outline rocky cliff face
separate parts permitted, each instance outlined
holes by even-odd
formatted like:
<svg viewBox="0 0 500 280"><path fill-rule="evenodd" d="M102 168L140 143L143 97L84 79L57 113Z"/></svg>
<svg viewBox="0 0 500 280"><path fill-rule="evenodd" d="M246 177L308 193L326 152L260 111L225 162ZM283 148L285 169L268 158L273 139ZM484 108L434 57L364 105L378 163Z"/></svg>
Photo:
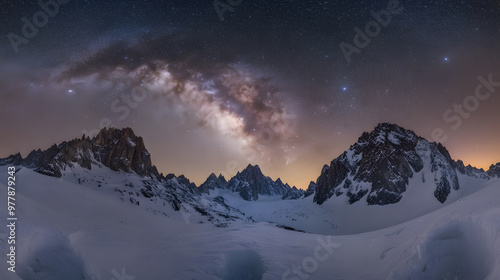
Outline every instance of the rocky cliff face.
<svg viewBox="0 0 500 280"><path fill-rule="evenodd" d="M431 160L431 171L434 175L434 181L436 185L436 188L434 192L434 196L442 203L445 202L452 189L457 190L460 188L456 171L455 164L446 148L440 144L430 143L426 140L422 140L419 144L425 147L424 149L430 150Z"/></svg>
<svg viewBox="0 0 500 280"><path fill-rule="evenodd" d="M307 189L304 194L304 197L308 197L312 195L316 192L317 188L317 184L313 181L311 181Z"/></svg>
<svg viewBox="0 0 500 280"><path fill-rule="evenodd" d="M150 153L146 149L142 137L137 137L130 128L120 129L102 129L97 136L91 139L84 136L80 139L76 139L53 146L44 151L40 150L33 151L24 159L18 154L2 160L0 164L11 164L20 165L34 170L42 174L57 177L61 177L64 170L68 167L72 167L77 164L84 168L91 169L93 164L101 164L115 171L133 172L141 176L159 176L157 169L151 163Z"/></svg>
<svg viewBox="0 0 500 280"><path fill-rule="evenodd" d="M496 177L500 177L500 163L495 164L497 165L491 165L488 171L487 172L488 176L492 178Z"/></svg>
<svg viewBox="0 0 500 280"><path fill-rule="evenodd" d="M84 137L55 145L44 151L35 149L24 159L19 153L0 160L0 166L9 164L26 167L45 175L61 177L64 171L77 165L87 169L97 166L105 166L112 170L130 173L164 182L171 182L171 186L182 186L179 195L199 196L203 193L210 194L211 190L226 189L237 193L245 200L258 200L260 196L279 196L283 199L293 199L314 195L313 201L320 204L333 197L345 196L350 204L363 200L370 205L382 205L396 203L402 199L411 178L420 172L431 172L431 176L427 174L421 178L432 178L435 186L434 197L443 204L452 191L460 189L458 173L478 179L488 179L500 176L500 163L491 166L488 171L464 165L462 161L453 161L448 151L441 144L431 143L412 132L393 124L380 124L370 133L366 132L344 153L322 168L321 174L315 182L311 182L306 192L285 184L279 178L275 181L263 174L259 167L250 165L228 181L222 176L213 174L198 188L185 177L171 174L163 177L151 163L150 153L146 150L142 137L136 137L130 128L120 129L103 129L95 138ZM178 204L183 200L172 195L170 199ZM151 195L146 187L144 196Z"/></svg>
<svg viewBox="0 0 500 280"><path fill-rule="evenodd" d="M285 187L289 188L287 192L283 195L282 194L282 198L283 200L292 199L298 199L304 196L304 191L296 188L295 186L290 188L291 187L287 184L285 184Z"/></svg>
<svg viewBox="0 0 500 280"><path fill-rule="evenodd" d="M465 166L463 162L464 161L459 160L455 162L455 167L457 171L458 172L465 175L476 178L483 179L489 179L490 177L483 169L479 169L470 165Z"/></svg>
<svg viewBox="0 0 500 280"><path fill-rule="evenodd" d="M151 163L150 154L146 149L142 138L136 136L130 128L123 129L102 129L95 138L84 137L55 145L44 151L40 150L32 151L24 160L19 153L0 160L0 165L13 165L26 167L42 174L55 177L62 177L65 170L72 168L78 165L89 170L98 166L103 166L115 171L125 172L123 182L108 184L107 179L91 173L77 171L72 173L72 178L76 178L80 184L87 184L95 187L104 188L110 187L120 194L122 200L141 207L141 202L147 202L146 210L157 213L162 206L170 205L174 210L183 212L188 222L189 215L196 212L218 226L224 226L229 222L237 219L248 220L239 210L230 207L216 199L202 199L200 189L183 175L178 176L171 174L164 176L159 174L156 168ZM140 180L133 180L139 175ZM224 180L223 177L218 177L220 181ZM156 208L148 207L156 204ZM119 173L118 178L123 176Z"/></svg>
<svg viewBox="0 0 500 280"><path fill-rule="evenodd" d="M275 182L270 178L263 175L258 165L254 166L248 165L242 172L238 172L228 183L227 188L234 192L238 192L243 199L250 201L259 199L259 195L274 196L285 196L291 188L287 185L283 184L279 178Z"/></svg>
<svg viewBox="0 0 500 280"><path fill-rule="evenodd" d="M121 130L113 129L102 130L92 141L92 148L94 157L106 166L115 171L134 172L141 176L145 176L151 174L158 175L158 171L151 163L151 158L149 153L146 149L142 137L137 137L129 127Z"/></svg>
<svg viewBox="0 0 500 280"><path fill-rule="evenodd" d="M210 194L210 190L220 189L224 189L227 188L227 182L225 178L221 174L217 177L213 172L202 185L200 185L199 189L201 193L203 193Z"/></svg>
<svg viewBox="0 0 500 280"><path fill-rule="evenodd" d="M314 198L314 202L321 204L333 196L346 195L350 204L354 203L363 199L370 205L382 205L396 203L401 200L403 194L406 190L410 178L423 169L426 162L430 163L436 186L435 197L443 203L452 189L459 189L458 180L455 167L455 163L451 158L447 150L440 144L430 143L413 132L392 124L379 124L371 133L365 132L351 148L332 161L330 165L324 167L315 184L317 185Z"/></svg>
<svg viewBox="0 0 500 280"><path fill-rule="evenodd" d="M97 136L91 139L85 135L81 138L55 145L44 151L40 150L32 151L24 160L19 153L0 160L0 165L10 164L27 167L41 174L60 178L65 170L77 165L90 170L95 165L101 165L109 168L114 171L121 171L129 173L134 173L142 177L149 177L168 182L172 181L183 187L185 192L195 195L205 193L209 194L211 190L220 189L229 189L240 194L245 200L257 200L259 195L280 196L284 199L296 199L303 196L303 191L284 183L279 179L275 181L263 175L259 167L250 165L246 169L239 173L228 182L222 175L211 174L204 184L198 187L183 175L177 176L170 174L164 177L158 173L156 167L152 165L150 154L146 149L142 138L135 135L131 128L120 129L106 128L100 131ZM144 193L149 196L149 190L145 188ZM177 201L173 196L171 201Z"/></svg>

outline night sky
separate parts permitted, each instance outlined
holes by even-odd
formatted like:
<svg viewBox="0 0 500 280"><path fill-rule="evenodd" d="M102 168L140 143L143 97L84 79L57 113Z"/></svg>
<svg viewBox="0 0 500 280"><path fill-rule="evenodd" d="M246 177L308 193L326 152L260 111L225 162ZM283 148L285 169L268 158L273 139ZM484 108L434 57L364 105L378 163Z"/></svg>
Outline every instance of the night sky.
<svg viewBox="0 0 500 280"><path fill-rule="evenodd" d="M160 172L183 174L200 185L212 171L230 177L250 163L260 165L265 174L301 188L317 178L323 166L349 148L364 131L370 131L380 122L396 123L430 140L443 142L454 158L484 169L500 161L500 5L497 0L435 1L260 1L241 0L199 1L59 1L56 8L55 1L2 1L0 5L0 158L20 151L23 157L32 150L86 135L94 136L103 126L130 127L143 138Z"/></svg>

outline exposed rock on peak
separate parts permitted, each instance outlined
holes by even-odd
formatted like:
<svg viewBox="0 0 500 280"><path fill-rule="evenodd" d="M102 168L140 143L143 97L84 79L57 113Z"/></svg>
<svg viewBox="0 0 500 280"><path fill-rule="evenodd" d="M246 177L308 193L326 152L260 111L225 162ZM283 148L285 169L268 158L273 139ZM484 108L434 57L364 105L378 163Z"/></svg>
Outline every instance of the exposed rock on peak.
<svg viewBox="0 0 500 280"><path fill-rule="evenodd" d="M315 182L311 181L307 189L304 194L304 197L308 197L314 194L315 193L317 188L317 184Z"/></svg>
<svg viewBox="0 0 500 280"><path fill-rule="evenodd" d="M157 169L151 163L150 153L146 149L142 137L137 137L130 128L119 129L111 128L103 128L96 137L91 139L84 135L81 139L76 139L56 145L55 144L45 151L39 149L33 151L24 159L18 154L1 161L6 164L15 164L24 166L46 175L57 177L61 177L64 170L77 164L84 168L91 169L93 163L99 163L115 171L134 172L141 176L159 176Z"/></svg>
<svg viewBox="0 0 500 280"><path fill-rule="evenodd" d="M257 165L254 166L250 164L243 170L244 171L238 172L236 176L249 178L264 177L265 177L262 172L259 166Z"/></svg>
<svg viewBox="0 0 500 280"><path fill-rule="evenodd" d="M434 174L436 189L434 196L443 203L452 189L459 189L458 180L453 161L448 152L441 144L431 143L412 132L394 124L381 123L371 132L364 132L357 142L348 150L331 162L330 166L324 166L322 172L315 185L317 185L314 200L317 204L321 204L334 195L337 196L346 195L350 204L354 203L364 198L369 205L381 205L397 203L402 198L410 179L424 168L424 164L428 161ZM309 186L315 188L314 183Z"/></svg>
<svg viewBox="0 0 500 280"><path fill-rule="evenodd" d="M483 179L487 179L490 177L484 170L483 168L479 169L470 165L470 164L466 166L464 165L463 161L459 160L455 162L455 167L459 173L472 177L477 178Z"/></svg>
<svg viewBox="0 0 500 280"><path fill-rule="evenodd" d="M20 153L16 153L18 154L15 154L3 159L0 159L0 166L9 165L20 165L22 161L22 158Z"/></svg>
<svg viewBox="0 0 500 280"><path fill-rule="evenodd" d="M290 199L298 199L304 196L304 191L302 190L297 189L295 186L290 188L291 187L287 184L285 184L285 187L289 188L288 190L282 197L283 200Z"/></svg>
<svg viewBox="0 0 500 280"><path fill-rule="evenodd" d="M227 182L225 178L221 174L217 177L214 173L211 173L210 175L204 183L200 185L199 189L201 193L203 193L210 194L210 190L221 189L225 189L227 186Z"/></svg>
<svg viewBox="0 0 500 280"><path fill-rule="evenodd" d="M490 177L500 177L500 163L495 164L497 165L491 165L487 173Z"/></svg>
<svg viewBox="0 0 500 280"><path fill-rule="evenodd" d="M199 188L201 192L209 194L211 190L220 189L228 189L239 194L244 200L257 200L261 195L270 196L280 196L284 199L297 199L303 195L303 191L296 188L291 188L288 184L284 184L279 178L275 181L263 174L259 166L249 164L245 169L238 173L228 181L220 174L218 178L213 172Z"/></svg>
<svg viewBox="0 0 500 280"><path fill-rule="evenodd" d="M115 171L135 172L139 175L144 176L151 174L158 176L158 172L154 166L152 166L149 152L145 148L144 142L142 137L137 137L130 128L125 128L120 130L116 129L107 129L105 128L99 132L95 139L92 140L94 153L98 155L96 159L108 167Z"/></svg>

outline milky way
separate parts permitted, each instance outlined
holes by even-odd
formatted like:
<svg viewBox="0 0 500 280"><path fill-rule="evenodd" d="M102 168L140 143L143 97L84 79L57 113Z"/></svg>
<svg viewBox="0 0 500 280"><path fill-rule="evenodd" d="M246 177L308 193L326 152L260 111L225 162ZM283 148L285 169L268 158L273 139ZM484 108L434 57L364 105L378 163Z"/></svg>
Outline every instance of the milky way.
<svg viewBox="0 0 500 280"><path fill-rule="evenodd" d="M500 82L500 7L497 1L357 1L243 1L221 15L210 1L147 1L143 3L129 0L106 3L99 1L60 1L56 9L33 1L0 1L0 11L3 21L0 27L0 122L5 129L2 133L0 158L20 151L24 156L32 149L41 148L85 134L93 135L104 126L131 127L143 137L159 170L165 173L182 173L200 184L212 171L230 176L250 163L259 164L265 173L303 188L318 175L322 166L350 147L363 132L373 129L379 121L397 123L429 139L443 142L454 158L484 168L500 160L500 132L495 120L499 119L500 89L494 89L486 100L473 100L482 78ZM455 110L460 106L473 110L462 112Z"/></svg>

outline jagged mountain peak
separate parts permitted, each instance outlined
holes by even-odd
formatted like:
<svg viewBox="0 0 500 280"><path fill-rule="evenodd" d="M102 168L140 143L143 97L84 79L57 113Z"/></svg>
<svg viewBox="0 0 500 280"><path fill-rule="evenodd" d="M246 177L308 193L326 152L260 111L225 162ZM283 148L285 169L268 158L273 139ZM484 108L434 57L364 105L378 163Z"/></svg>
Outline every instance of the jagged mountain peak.
<svg viewBox="0 0 500 280"><path fill-rule="evenodd" d="M327 171L330 167L329 165L325 164L322 169L322 173L323 172Z"/></svg>
<svg viewBox="0 0 500 280"><path fill-rule="evenodd" d="M500 162L494 165L491 165L487 173L490 177L500 177Z"/></svg>
<svg viewBox="0 0 500 280"><path fill-rule="evenodd" d="M379 146L380 145L390 145L395 146L404 145L413 142L419 138L413 131L404 128L400 126L395 124L385 123L381 123L374 128L371 132L364 132L358 140L357 144L361 145L369 143Z"/></svg>
<svg viewBox="0 0 500 280"><path fill-rule="evenodd" d="M184 184L187 185L194 184L192 185L196 186L194 183L190 182L190 181L187 177L182 174L176 177L179 182Z"/></svg>
<svg viewBox="0 0 500 280"><path fill-rule="evenodd" d="M443 203L452 189L458 190L459 186L455 164L446 148L440 144L429 142L411 131L394 124L383 123L378 125L370 132L364 132L355 144L337 158L332 161L329 167L323 167L322 171L315 184L310 185L311 190L316 188L314 199L316 203L321 204L331 197L346 196L351 204L363 199L370 205L376 204L380 205L396 203L400 201L411 178L423 169L425 164L429 164L431 172L433 172L436 189L434 196Z"/></svg>
<svg viewBox="0 0 500 280"><path fill-rule="evenodd" d="M240 175L238 174L243 174L246 176L264 176L259 166L257 165L248 164L246 168L240 172L238 172L236 176Z"/></svg>
<svg viewBox="0 0 500 280"><path fill-rule="evenodd" d="M150 153L146 150L142 137L137 137L131 128L115 129L117 128L104 128L92 139L84 135L80 138L77 138L67 142L65 141L58 145L54 144L48 149L44 151L40 149L35 150L28 154L26 158L20 160L20 155L15 155L3 160L4 164L15 163L30 168L40 173L50 176L61 177L64 170L77 164L87 169L91 169L93 164L101 164L115 171L134 172L141 176L147 176L158 177L160 176L156 168L151 163Z"/></svg>
<svg viewBox="0 0 500 280"><path fill-rule="evenodd" d="M211 173L207 179L208 180L217 180L218 179L217 175L214 174L216 173Z"/></svg>
<svg viewBox="0 0 500 280"><path fill-rule="evenodd" d="M373 130L374 131L390 131L407 132L412 133L412 131L410 130L408 130L403 127L399 125L394 123L383 122L378 124L377 125Z"/></svg>
<svg viewBox="0 0 500 280"><path fill-rule="evenodd" d="M219 174L218 177L215 173L211 173L206 180L207 181L216 181L227 182L225 178L222 174Z"/></svg>
<svg viewBox="0 0 500 280"><path fill-rule="evenodd" d="M227 186L227 182L223 175L219 173L219 176L216 176L215 173L211 173L208 177L205 182L200 185L198 189L199 189L201 193L203 193L210 194L210 190L221 189L225 189Z"/></svg>
<svg viewBox="0 0 500 280"><path fill-rule="evenodd" d="M16 165L20 165L23 159L20 153L16 153L18 154L15 154L3 159L0 159L0 166L7 165L7 164Z"/></svg>
<svg viewBox="0 0 500 280"><path fill-rule="evenodd" d="M269 177L265 176L258 165L253 165L249 164L243 171L237 173L228 183L227 188L234 192L238 192L243 199L248 200L258 200L259 196L265 195L266 196L280 196L284 199L296 199L303 195L303 191L301 190L291 188L288 184L283 183L279 177L275 182Z"/></svg>
<svg viewBox="0 0 500 280"><path fill-rule="evenodd" d="M474 167L469 164L466 167L462 160L456 160L455 165L456 169L461 173L471 177L478 178L487 179L490 177L488 173L483 169L479 169L475 167Z"/></svg>
<svg viewBox="0 0 500 280"><path fill-rule="evenodd" d="M312 180L309 184L308 188L307 189L304 194L304 197L307 197L314 194L315 193L317 188L317 184L313 181ZM322 172L324 172L325 169L324 168Z"/></svg>
<svg viewBox="0 0 500 280"><path fill-rule="evenodd" d="M217 179L222 181L227 182L227 181L223 175L222 174L219 174L218 178L217 176Z"/></svg>
<svg viewBox="0 0 500 280"><path fill-rule="evenodd" d="M110 128L104 128L98 133L94 139L95 143L99 145L106 145L115 143L115 141L123 140L127 140L130 145L132 146L143 143L142 137L136 136L131 128L127 127L122 129Z"/></svg>
<svg viewBox="0 0 500 280"><path fill-rule="evenodd" d="M211 190L224 189L237 193L245 200L258 200L259 196L279 196L283 199L297 199L303 195L303 191L283 183L279 177L275 182L269 177L264 175L258 165L253 165L249 164L245 169L239 172L228 181L221 175L217 177L214 173L210 174L204 183L199 188L200 192L210 194Z"/></svg>

